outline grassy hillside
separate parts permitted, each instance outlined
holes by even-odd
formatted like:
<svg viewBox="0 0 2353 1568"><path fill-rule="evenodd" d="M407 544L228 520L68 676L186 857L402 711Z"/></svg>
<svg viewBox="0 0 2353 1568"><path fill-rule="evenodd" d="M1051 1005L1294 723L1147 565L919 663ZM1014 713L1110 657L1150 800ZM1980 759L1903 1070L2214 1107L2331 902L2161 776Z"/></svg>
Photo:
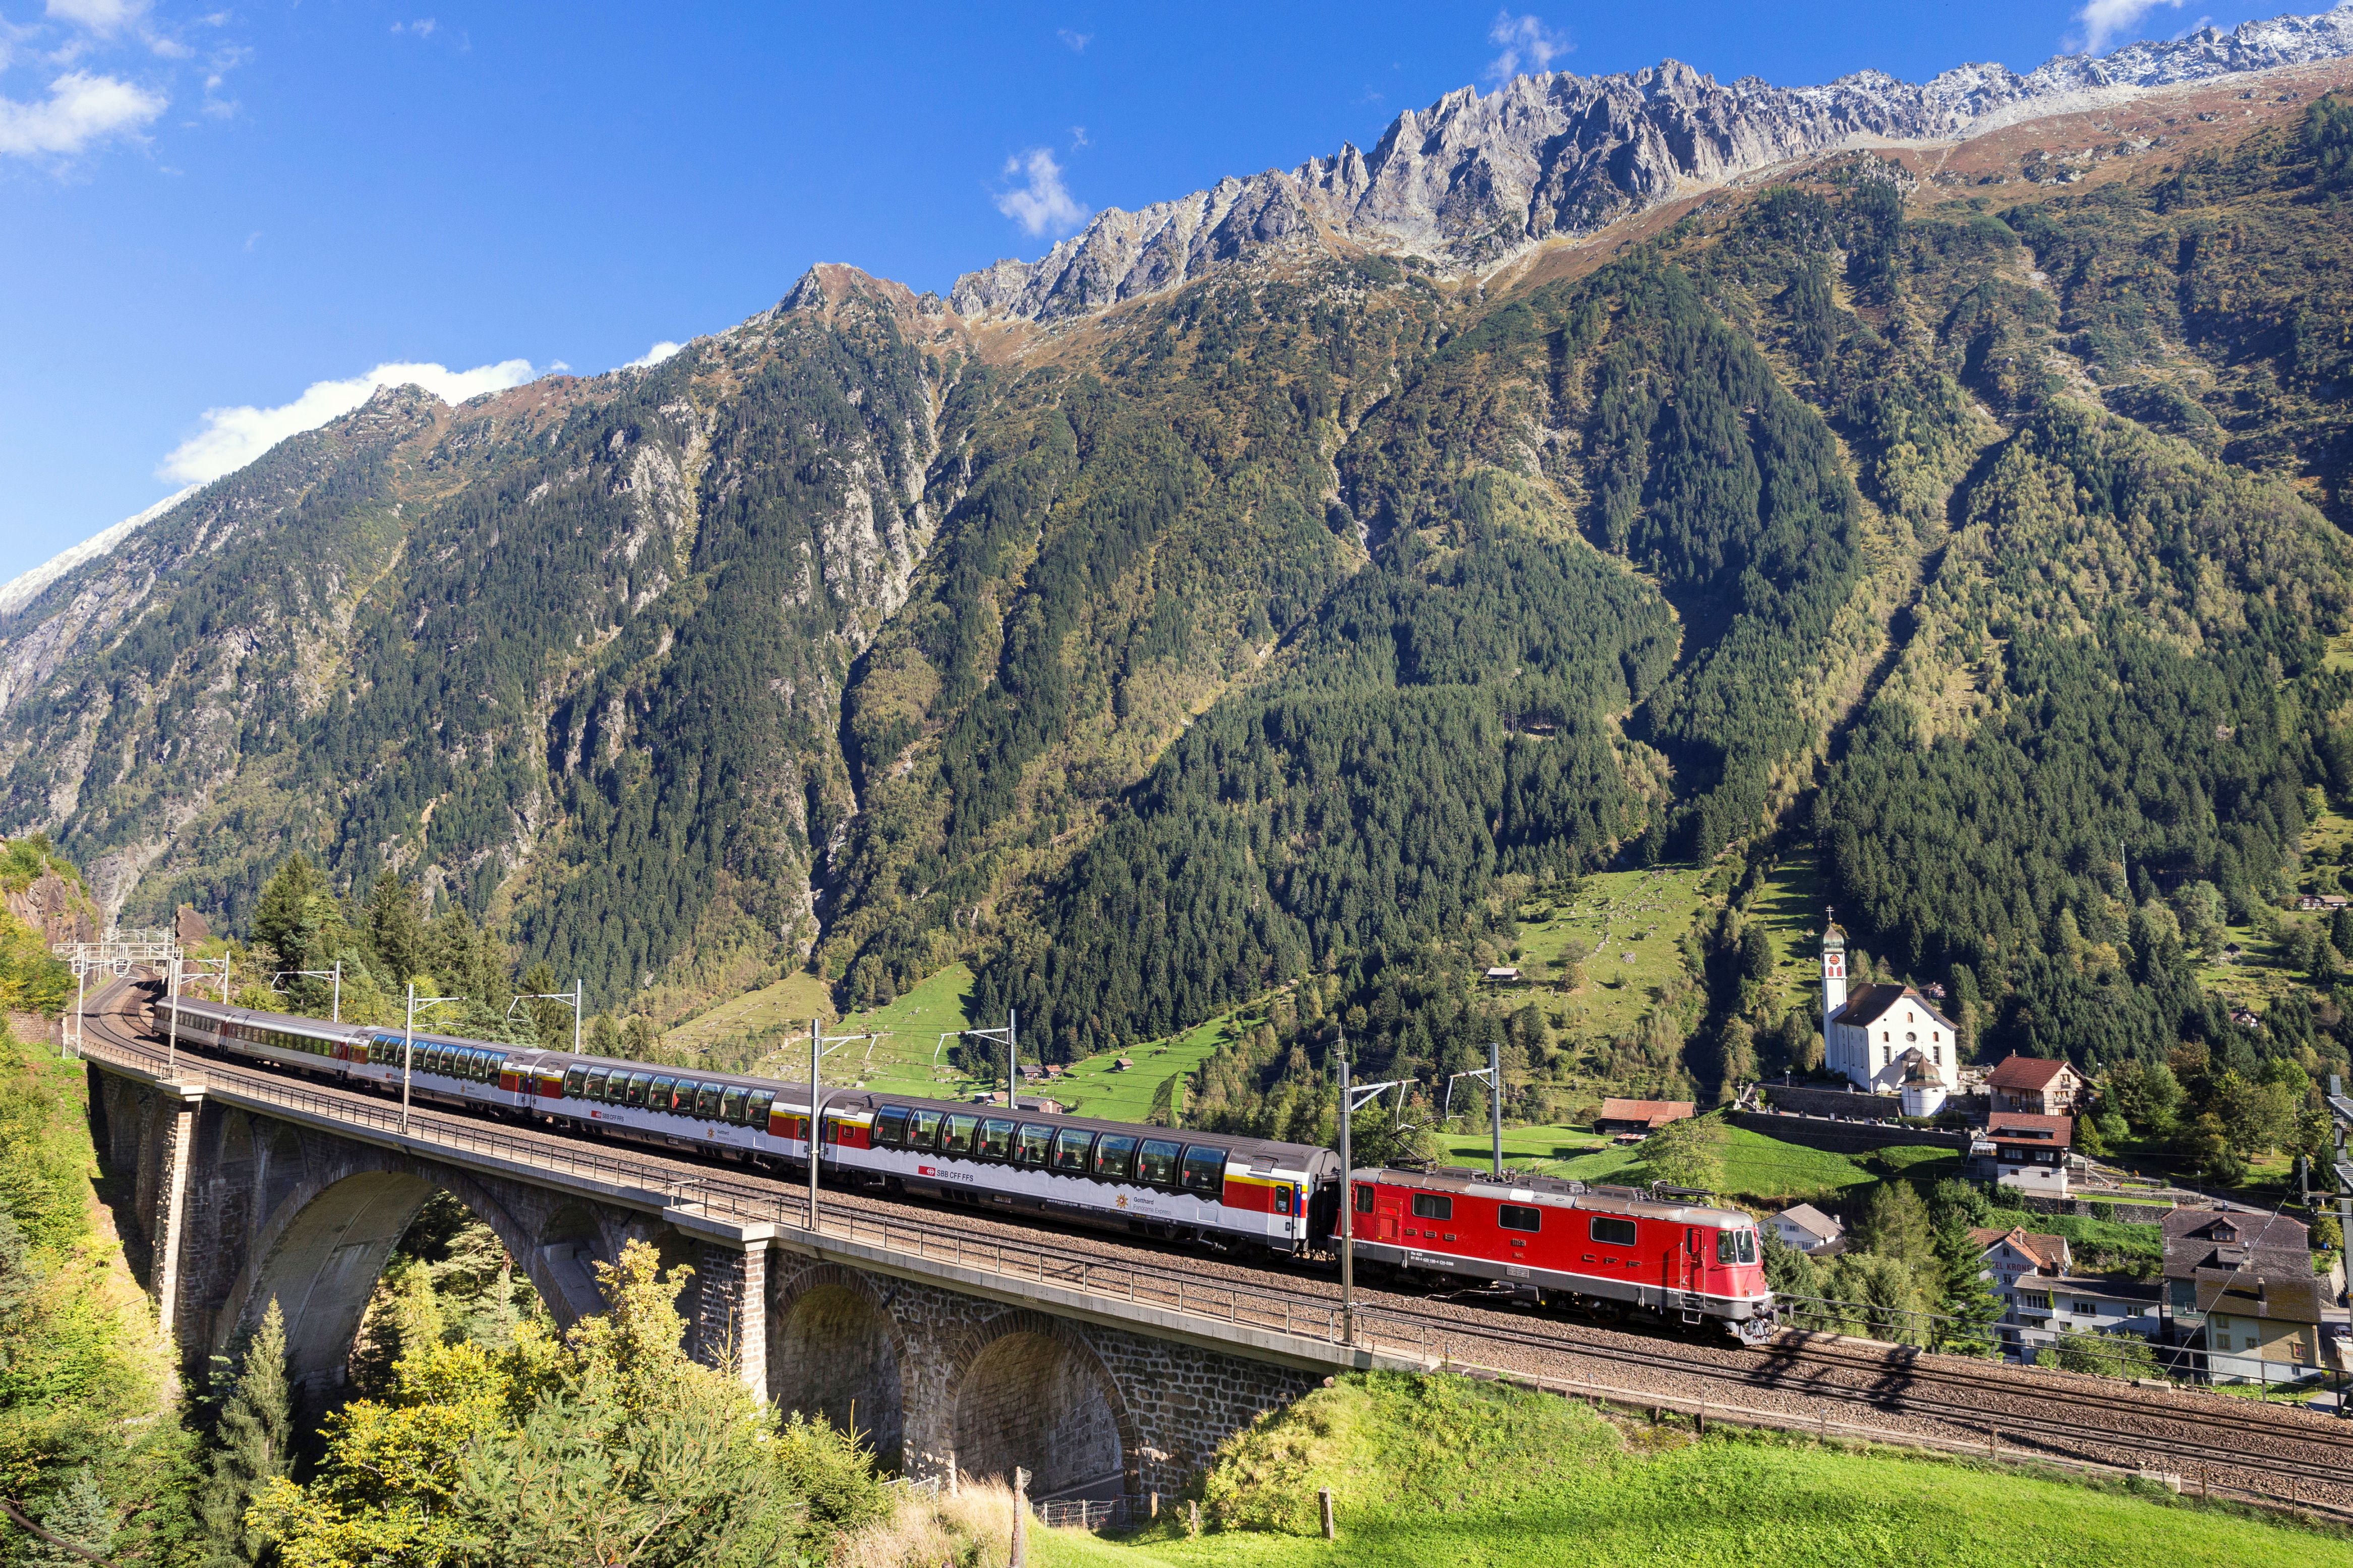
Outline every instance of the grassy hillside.
<svg viewBox="0 0 2353 1568"><path fill-rule="evenodd" d="M1524 1568L1527 1564L1915 1564L1937 1568L2105 1568L2126 1562L2256 1568L2353 1563L2353 1540L2136 1491L1881 1451L1869 1454L1719 1429L1699 1441L1680 1427L1622 1426L1567 1401L1451 1378L1369 1375L1316 1392L1229 1441L1205 1482L1207 1533L1192 1541L1171 1521L1123 1542L1049 1531L1037 1556L1053 1568L1335 1564ZM1316 1538L1316 1490L1334 1489L1338 1541Z"/></svg>

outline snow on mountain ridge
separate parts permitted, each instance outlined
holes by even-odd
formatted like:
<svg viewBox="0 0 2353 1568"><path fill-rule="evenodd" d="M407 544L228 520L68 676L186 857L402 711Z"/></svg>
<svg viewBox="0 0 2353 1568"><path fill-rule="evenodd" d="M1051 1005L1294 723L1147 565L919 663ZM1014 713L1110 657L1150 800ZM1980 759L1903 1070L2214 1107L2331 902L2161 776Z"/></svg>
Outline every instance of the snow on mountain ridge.
<svg viewBox="0 0 2353 1568"><path fill-rule="evenodd" d="M0 585L0 616L6 616L36 598L47 585L83 563L111 552L122 540L156 519L202 487L192 484L137 514L111 526Z"/></svg>
<svg viewBox="0 0 2353 1568"><path fill-rule="evenodd" d="M2353 55L2353 0L2326 13L2247 23L2226 34L2208 26L2170 42L2134 44L2105 57L2059 56L2023 76L1998 64L1965 64L1915 86L1880 70L1863 70L1820 86L1784 89L1750 76L1725 85L1675 60L1632 73L1588 78L1564 72L1520 76L1486 96L1467 86L1398 116L1369 154L1345 142L1335 155L1218 184L1134 212L1110 208L1034 262L1006 258L958 279L951 303L964 316L1045 320L1077 315L1175 286L1226 263L1321 247L1329 236L1420 255L1454 272L1492 264L1553 235L1590 233L1691 188L1862 138L1911 141L1955 138L2077 104L2161 87Z"/></svg>

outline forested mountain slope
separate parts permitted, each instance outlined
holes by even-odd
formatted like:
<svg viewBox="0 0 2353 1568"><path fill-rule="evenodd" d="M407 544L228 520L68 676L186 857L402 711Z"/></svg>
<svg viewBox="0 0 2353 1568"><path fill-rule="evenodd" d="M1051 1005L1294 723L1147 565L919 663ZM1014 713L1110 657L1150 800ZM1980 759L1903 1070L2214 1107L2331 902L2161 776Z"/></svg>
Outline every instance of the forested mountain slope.
<svg viewBox="0 0 2353 1568"><path fill-rule="evenodd" d="M666 1021L808 960L844 1007L878 1005L959 959L1051 1055L1128 1046L1272 994L1264 1022L1211 1073L1225 1114L1265 1123L1301 1098L1345 1028L1368 1077L1452 1072L1502 1031L1517 1083L1559 1075L1700 1090L1803 1048L1811 1025L1757 983L1753 899L1774 863L1810 854L1855 938L1894 970L1951 983L1979 1047L2144 1057L2182 1036L2341 1057L2335 960L2251 1035L2200 984L2195 907L2243 920L2295 886L2315 812L2353 802L2353 691L2329 647L2346 631L2350 110L2328 64L2147 96L1960 141L1838 152L1472 274L1340 234L1234 256L1112 309L992 322L838 267L814 270L780 306L651 370L547 382L454 408L395 392L201 493L0 623L0 826L52 830L111 907L144 916L185 899L242 928L270 868L301 847L353 897L396 875L486 921L524 963L586 975L593 1007ZM1668 862L1711 868L1683 970L1630 1029L1596 1039L1472 989L1476 956L1509 947L1522 914L1603 868Z"/></svg>

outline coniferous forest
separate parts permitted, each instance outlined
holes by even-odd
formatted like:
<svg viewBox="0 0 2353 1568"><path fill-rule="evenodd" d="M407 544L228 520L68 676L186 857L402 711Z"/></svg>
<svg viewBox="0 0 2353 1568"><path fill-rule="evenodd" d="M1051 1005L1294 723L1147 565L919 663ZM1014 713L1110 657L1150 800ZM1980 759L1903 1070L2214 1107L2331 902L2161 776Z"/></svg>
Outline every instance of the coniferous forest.
<svg viewBox="0 0 2353 1568"><path fill-rule="evenodd" d="M1873 974L1944 984L1976 1054L2064 1054L2094 1069L2158 1062L2186 1041L2318 1075L2347 1053L2346 945L2282 906L2339 881L2334 821L2353 807L2347 491L2346 106L2333 96L2248 132L1988 189L1875 154L1842 153L1474 285L1408 257L1303 251L1234 268L1056 327L983 331L937 301L838 267L813 270L777 308L648 370L549 381L454 412L406 391L280 447L0 624L0 643L86 631L0 718L0 826L46 828L130 921L192 905L284 970L344 965L353 1016L385 1016L412 979L483 997L585 985L599 1038L642 1048L714 1002L806 969L840 1010L880 1007L957 962L973 968L975 1016L1016 1009L1049 1059L1128 1049L1247 1007L1251 1021L1190 1087L1204 1112L1270 1126L1317 1097L1339 1038L1369 1072L1436 1085L1508 1040L1517 1116L1557 1117L1599 1087L1695 1093L1820 1059L1808 1001L1772 977L1820 920L1760 900L1796 865L1841 915ZM1707 900L1638 1018L1599 1032L1472 980L1603 871L1697 867ZM2283 954L2295 982L2237 1022L2213 975L2249 942ZM543 1001L468 1026L554 1037L569 1011Z"/></svg>

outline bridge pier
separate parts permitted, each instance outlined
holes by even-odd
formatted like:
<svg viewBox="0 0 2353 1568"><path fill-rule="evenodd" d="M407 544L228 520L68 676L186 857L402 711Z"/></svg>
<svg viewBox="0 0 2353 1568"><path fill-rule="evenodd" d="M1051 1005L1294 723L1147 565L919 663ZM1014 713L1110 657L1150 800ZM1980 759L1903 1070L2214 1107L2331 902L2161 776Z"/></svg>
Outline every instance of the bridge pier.
<svg viewBox="0 0 2353 1568"><path fill-rule="evenodd" d="M164 1121L158 1153L159 1181L151 1234L154 1237L152 1265L159 1321L169 1330L175 1326L183 1276L181 1258L187 1226L191 1180L195 1165L195 1146L206 1090L199 1085L166 1082L157 1086Z"/></svg>
<svg viewBox="0 0 2353 1568"><path fill-rule="evenodd" d="M695 1243L695 1279L686 1349L697 1361L737 1377L763 1402L768 1397L767 1347L768 1259L777 1226L768 1223L744 1224L712 1218L689 1205L666 1209L664 1220Z"/></svg>

